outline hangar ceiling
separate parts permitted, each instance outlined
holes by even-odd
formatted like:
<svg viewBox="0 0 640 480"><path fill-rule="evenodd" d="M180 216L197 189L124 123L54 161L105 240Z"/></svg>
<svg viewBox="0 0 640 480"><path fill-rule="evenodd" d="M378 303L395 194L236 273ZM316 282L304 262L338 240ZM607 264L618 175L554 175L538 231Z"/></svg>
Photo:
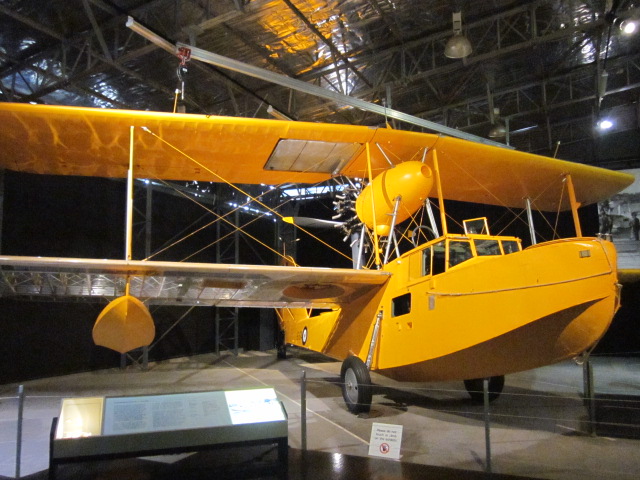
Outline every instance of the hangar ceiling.
<svg viewBox="0 0 640 480"><path fill-rule="evenodd" d="M499 139L519 149L612 168L640 167L639 101L640 87L640 33L628 36L620 30L621 23L640 18L640 6L630 0L530 0L453 1L433 0L73 0L0 0L0 100L6 101L170 111L174 108L175 90L184 84L184 107L191 113L268 118L274 110L296 120L371 125L391 124L394 128L417 129L424 127L402 122L221 67L190 60L179 78L180 59L126 27L128 16L172 44L180 42L334 92L396 110L486 139L494 126L503 124L509 136ZM452 13L462 11L462 29L474 49L464 60L444 56L445 43L452 35ZM612 127L604 133L594 126L603 118L612 118Z"/></svg>

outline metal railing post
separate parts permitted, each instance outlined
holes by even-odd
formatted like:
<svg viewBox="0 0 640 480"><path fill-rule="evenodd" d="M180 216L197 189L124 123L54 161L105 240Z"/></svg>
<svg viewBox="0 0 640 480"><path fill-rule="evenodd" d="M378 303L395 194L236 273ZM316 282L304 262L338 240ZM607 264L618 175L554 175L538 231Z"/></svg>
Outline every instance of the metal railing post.
<svg viewBox="0 0 640 480"><path fill-rule="evenodd" d="M489 396L489 379L485 378L483 381L483 388L484 410L485 434L486 460L486 472L492 473L491 458L490 424Z"/></svg>
<svg viewBox="0 0 640 480"><path fill-rule="evenodd" d="M20 385L18 388L18 409L17 428L16 449L15 472L15 478L20 478L21 474L21 461L22 439L23 416L24 406L24 386Z"/></svg>
<svg viewBox="0 0 640 480"><path fill-rule="evenodd" d="M301 442L301 447L303 452L307 450L307 433L306 410L306 371L303 370L301 378Z"/></svg>

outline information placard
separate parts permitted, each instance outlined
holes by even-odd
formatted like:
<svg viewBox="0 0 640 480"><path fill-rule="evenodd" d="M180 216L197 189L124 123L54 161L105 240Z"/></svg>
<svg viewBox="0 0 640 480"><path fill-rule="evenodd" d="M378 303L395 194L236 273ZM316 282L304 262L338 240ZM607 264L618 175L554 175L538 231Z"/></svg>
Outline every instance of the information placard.
<svg viewBox="0 0 640 480"><path fill-rule="evenodd" d="M373 423L372 427L369 450L369 455L399 460L400 454L403 426L399 425L377 423Z"/></svg>
<svg viewBox="0 0 640 480"><path fill-rule="evenodd" d="M231 420L224 393L220 391L160 395L148 395L137 397L124 397L106 398L105 403L104 426L103 435L114 435L138 433L213 427L230 424Z"/></svg>
<svg viewBox="0 0 640 480"><path fill-rule="evenodd" d="M161 395L148 395L136 397L109 397L105 398L103 431L103 435L115 435L215 427L222 426L285 420L284 412L273 388L258 388L245 390L184 393Z"/></svg>

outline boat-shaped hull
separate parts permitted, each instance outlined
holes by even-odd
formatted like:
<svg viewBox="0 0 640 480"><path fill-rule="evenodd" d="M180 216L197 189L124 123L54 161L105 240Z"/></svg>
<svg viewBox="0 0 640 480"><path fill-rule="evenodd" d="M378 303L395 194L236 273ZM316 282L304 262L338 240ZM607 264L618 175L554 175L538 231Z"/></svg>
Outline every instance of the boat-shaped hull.
<svg viewBox="0 0 640 480"><path fill-rule="evenodd" d="M412 285L409 289L412 300L410 314L383 319L373 367L381 373L402 381L450 380L486 377L530 369L571 358L591 348L607 330L619 305L619 286L617 282L615 249L610 242L592 238L579 238L543 243L514 254L464 263L443 274ZM400 279L402 272L397 270L393 276ZM390 295L394 299L393 285L389 285Z"/></svg>

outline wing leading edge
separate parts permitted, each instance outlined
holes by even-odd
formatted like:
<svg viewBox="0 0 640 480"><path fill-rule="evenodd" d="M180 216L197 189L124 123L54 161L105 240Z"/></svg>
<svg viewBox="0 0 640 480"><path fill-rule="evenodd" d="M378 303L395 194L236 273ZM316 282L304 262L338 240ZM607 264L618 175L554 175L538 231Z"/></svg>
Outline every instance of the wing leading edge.
<svg viewBox="0 0 640 480"><path fill-rule="evenodd" d="M62 299L87 298L112 300L124 295L126 283L130 281L130 294L148 304L159 305L191 305L237 307L301 307L330 308L343 306L371 291L382 287L389 277L388 273L370 270L335 269L308 267L259 266L170 262L108 260L7 256L1 256L0 261L0 295L6 297L18 296L33 299Z"/></svg>

